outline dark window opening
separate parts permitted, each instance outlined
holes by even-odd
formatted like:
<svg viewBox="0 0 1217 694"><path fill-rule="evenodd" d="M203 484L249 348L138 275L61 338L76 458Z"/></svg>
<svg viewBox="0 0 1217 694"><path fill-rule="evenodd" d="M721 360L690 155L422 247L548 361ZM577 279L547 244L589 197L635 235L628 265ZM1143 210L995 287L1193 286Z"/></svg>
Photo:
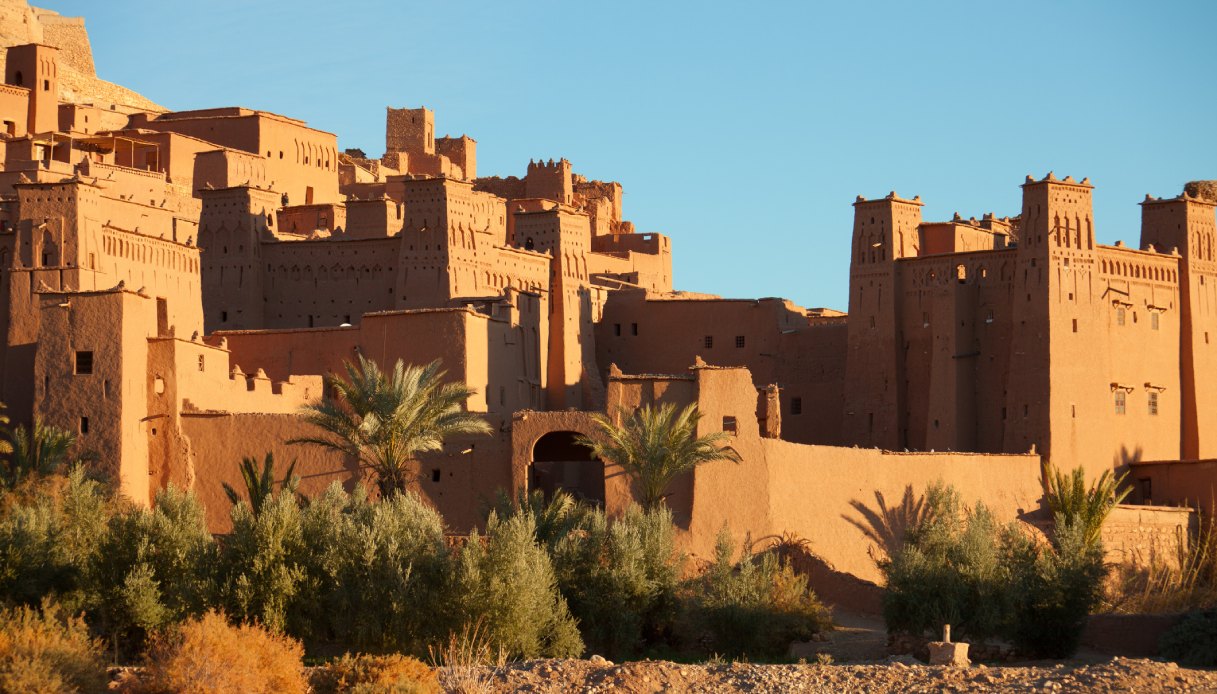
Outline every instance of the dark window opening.
<svg viewBox="0 0 1217 694"><path fill-rule="evenodd" d="M441 477L441 473L440 469L432 469L431 474L431 482L440 482Z"/></svg>
<svg viewBox="0 0 1217 694"><path fill-rule="evenodd" d="M621 324L619 323L615 323L614 326L614 335L619 337L622 333L621 328Z"/></svg>
<svg viewBox="0 0 1217 694"><path fill-rule="evenodd" d="M1072 332L1077 333L1078 331L1078 321L1075 317L1075 319L1072 319Z"/></svg>
<svg viewBox="0 0 1217 694"><path fill-rule="evenodd" d="M221 322L227 322L228 318L228 314L227 311L221 311Z"/></svg>
<svg viewBox="0 0 1217 694"><path fill-rule="evenodd" d="M735 417L731 416L724 416L722 420L722 430L727 433L732 434L737 434L737 421Z"/></svg>
<svg viewBox="0 0 1217 694"><path fill-rule="evenodd" d="M79 375L87 375L93 373L93 351L77 351L75 357L75 373Z"/></svg>
<svg viewBox="0 0 1217 694"><path fill-rule="evenodd" d="M704 348L713 348L713 336L708 335L704 337Z"/></svg>
<svg viewBox="0 0 1217 694"><path fill-rule="evenodd" d="M631 326L632 335L636 336L639 334L638 329L638 324L636 323L632 323Z"/></svg>
<svg viewBox="0 0 1217 694"><path fill-rule="evenodd" d="M736 348L743 348L745 345L745 336L740 335L735 337L735 344Z"/></svg>
<svg viewBox="0 0 1217 694"><path fill-rule="evenodd" d="M802 401L801 397L795 397L791 399L790 413L793 415L798 415L802 414Z"/></svg>
<svg viewBox="0 0 1217 694"><path fill-rule="evenodd" d="M1143 502L1147 503L1152 500L1152 478L1140 478L1138 481L1140 488L1140 492Z"/></svg>
<svg viewBox="0 0 1217 694"><path fill-rule="evenodd" d="M89 418L84 416L80 417L80 424L79 426L80 434L84 435L89 433Z"/></svg>
<svg viewBox="0 0 1217 694"><path fill-rule="evenodd" d="M873 432L874 428L874 413L868 413L868 433Z"/></svg>

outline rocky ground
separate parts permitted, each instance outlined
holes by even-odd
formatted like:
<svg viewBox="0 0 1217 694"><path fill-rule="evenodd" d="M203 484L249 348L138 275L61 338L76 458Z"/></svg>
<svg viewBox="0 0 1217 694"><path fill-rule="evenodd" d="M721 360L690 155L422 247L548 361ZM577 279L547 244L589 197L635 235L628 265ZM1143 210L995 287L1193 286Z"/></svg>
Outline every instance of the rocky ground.
<svg viewBox="0 0 1217 694"><path fill-rule="evenodd" d="M836 613L837 626L824 642L806 644L806 665L762 665L742 663L695 664L649 661L614 664L597 657L587 660L537 660L495 668L481 668L440 674L449 692L530 692L534 693L583 692L618 692L629 694L660 692L720 693L817 692L845 693L992 692L1217 692L1217 670L1187 669L1172 663L1141 659L1113 658L1086 651L1067 663L1039 662L957 668L931 667L909 656L888 657L886 631L877 617ZM833 664L817 664L817 652L831 660Z"/></svg>
<svg viewBox="0 0 1217 694"><path fill-rule="evenodd" d="M1217 671L1182 668L1172 663L1117 658L1097 663L1036 664L1017 666L948 668L914 664L907 656L882 663L850 665L758 665L741 663L693 665L656 661L633 662L618 665L598 660L539 660L467 672L460 680L444 678L450 691L520 692L546 693L569 692L618 692L632 694L660 692L748 692L752 693L783 692L898 692L905 694L921 692L1168 692L1217 692Z"/></svg>

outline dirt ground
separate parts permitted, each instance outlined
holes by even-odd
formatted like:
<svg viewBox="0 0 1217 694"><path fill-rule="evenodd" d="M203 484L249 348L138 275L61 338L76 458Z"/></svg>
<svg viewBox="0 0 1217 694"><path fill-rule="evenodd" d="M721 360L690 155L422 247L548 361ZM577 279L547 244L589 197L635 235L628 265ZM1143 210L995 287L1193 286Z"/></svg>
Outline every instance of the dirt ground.
<svg viewBox="0 0 1217 694"><path fill-rule="evenodd" d="M1217 670L1182 668L1173 663L1142 659L1113 658L1083 651L1068 663L1038 662L956 668L930 667L909 656L889 657L883 621L876 617L838 613L835 617L837 626L824 643L808 644L807 665L765 665L734 663L692 665L659 661L647 661L616 664L594 657L590 660L535 660L504 667L465 671L458 679L440 675L449 691L481 692L580 693L611 692L638 694L658 692L721 693L745 692L761 694L773 692L882 693L914 694L924 692L1217 692ZM815 652L828 653L834 664L816 665Z"/></svg>
<svg viewBox="0 0 1217 694"><path fill-rule="evenodd" d="M465 686L464 691L553 693L564 692L616 692L635 694L664 692L717 693L742 692L756 693L801 692L849 693L854 692L898 692L904 694L923 692L1209 692L1217 692L1217 671L1181 668L1173 663L1116 658L1103 662L990 667L950 668L913 664L905 657L887 663L851 665L758 665L750 664L690 665L656 661L633 662L617 665L589 660L538 660L511 665L501 670L483 669L475 674L481 686ZM460 691L448 682L450 691Z"/></svg>

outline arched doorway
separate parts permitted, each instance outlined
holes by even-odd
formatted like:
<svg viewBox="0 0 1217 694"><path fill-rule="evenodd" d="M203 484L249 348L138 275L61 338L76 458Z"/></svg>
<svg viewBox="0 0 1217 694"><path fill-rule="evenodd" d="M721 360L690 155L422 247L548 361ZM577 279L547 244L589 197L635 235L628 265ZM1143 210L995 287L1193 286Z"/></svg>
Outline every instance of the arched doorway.
<svg viewBox="0 0 1217 694"><path fill-rule="evenodd" d="M592 456L589 449L576 443L577 433L568 431L557 431L543 435L534 445L529 471L529 490L540 489L548 500L559 488L571 494L577 499L603 506L605 499L604 468L602 461Z"/></svg>

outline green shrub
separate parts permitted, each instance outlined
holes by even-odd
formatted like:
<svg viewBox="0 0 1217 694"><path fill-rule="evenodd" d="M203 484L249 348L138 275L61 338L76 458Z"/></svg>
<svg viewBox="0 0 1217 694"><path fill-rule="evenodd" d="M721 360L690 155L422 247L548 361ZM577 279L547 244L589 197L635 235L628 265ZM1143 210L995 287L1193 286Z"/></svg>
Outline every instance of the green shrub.
<svg viewBox="0 0 1217 694"><path fill-rule="evenodd" d="M290 494L280 494L262 499L257 515L245 502L235 505L232 510L233 529L223 545L221 585L225 586L225 601L233 616L256 621L274 631L284 631L305 579L302 515L295 497Z"/></svg>
<svg viewBox="0 0 1217 694"><path fill-rule="evenodd" d="M1101 600L1103 579L1106 573L1101 545L1091 541L1090 529L1085 523L1067 524L1059 517L1051 547L1038 546L1021 536L1009 538L1012 573L1008 590L1013 608L1009 638L1020 652L1038 657L1061 658L1070 656L1077 650L1088 616Z"/></svg>
<svg viewBox="0 0 1217 694"><path fill-rule="evenodd" d="M138 642L151 630L201 613L215 604L216 543L206 527L203 507L193 495L171 487L158 493L152 509L131 506L111 517L99 545L91 577L98 605L92 615L105 633L116 639L131 637Z"/></svg>
<svg viewBox="0 0 1217 694"><path fill-rule="evenodd" d="M455 611L467 624L481 621L492 642L510 657L530 658L543 657L575 657L584 650L576 623L560 593L549 555L535 540L535 526L531 516L521 514L503 519L492 513L488 521L485 538L474 532L459 552L454 567L454 579L449 593L455 604Z"/></svg>
<svg viewBox="0 0 1217 694"><path fill-rule="evenodd" d="M565 535L553 548L553 560L560 590L579 624L583 639L591 651L617 659L637 655L647 648L669 640L677 610L681 558L675 550L671 511L664 508L646 511L634 505L619 519L609 525L602 511L591 509L582 516L580 524Z"/></svg>
<svg viewBox="0 0 1217 694"><path fill-rule="evenodd" d="M56 605L46 601L41 610L24 606L0 612L0 692L13 694L29 692L105 692L108 680L100 645L92 640L82 619L65 617Z"/></svg>
<svg viewBox="0 0 1217 694"><path fill-rule="evenodd" d="M436 671L417 659L397 654L385 655L353 655L347 654L316 670L311 679L314 694L438 694L441 690Z"/></svg>
<svg viewBox="0 0 1217 694"><path fill-rule="evenodd" d="M907 533L903 547L879 565L885 576L884 615L889 631L935 637L945 623L951 625L955 634L974 640L1001 638L1010 640L1022 653L1042 657L1066 657L1077 649L1087 616L1099 605L1105 572L1102 547L1095 537L1091 516L1083 514L1071 521L1058 515L1051 543L1035 542L1015 524L999 525L982 505L969 512L963 509L953 488L935 484L926 491L926 505L931 511Z"/></svg>
<svg viewBox="0 0 1217 694"><path fill-rule="evenodd" d="M1197 667L1209 667L1217 665L1217 610L1208 610L1188 614L1176 625L1163 634L1159 642L1160 654L1164 657L1169 658L1183 665Z"/></svg>
<svg viewBox="0 0 1217 694"><path fill-rule="evenodd" d="M314 641L334 641L359 650L398 651L422 655L427 647L455 626L451 616L433 607L443 603L451 562L445 543L442 517L414 493L404 493L373 503L360 490L349 496L336 484L310 503L302 514L303 569L305 575L292 611L300 621L298 626L288 630Z"/></svg>
<svg viewBox="0 0 1217 694"><path fill-rule="evenodd" d="M725 530L718 538L714 560L704 574L688 582L685 587L686 637L695 637L697 642L689 645L705 652L737 657L779 658L785 655L792 641L806 641L816 634L831 628L830 615L810 589L806 579L772 553L756 554L746 551L737 563L734 558L736 550Z"/></svg>
<svg viewBox="0 0 1217 694"><path fill-rule="evenodd" d="M66 477L46 477L35 480L0 513L0 600L35 606L47 596L55 596L59 603L72 612L87 606L90 568L97 556L111 510L106 493L99 483L86 478L80 466L72 469Z"/></svg>
<svg viewBox="0 0 1217 694"><path fill-rule="evenodd" d="M926 514L922 522L909 529L903 545L890 558L878 562L887 586L883 599L883 613L889 630L928 636L940 634L943 624L949 624L960 637L982 640L1004 634L1009 616L1009 571L1002 544L1003 529L982 504L970 512L964 510L957 493L953 488L935 484L926 491Z"/></svg>
<svg viewBox="0 0 1217 694"><path fill-rule="evenodd" d="M302 694L309 689L302 665L303 649L299 642L252 625L231 626L222 614L213 611L188 620L157 635L149 651L147 666L132 689L148 693L199 694Z"/></svg>

